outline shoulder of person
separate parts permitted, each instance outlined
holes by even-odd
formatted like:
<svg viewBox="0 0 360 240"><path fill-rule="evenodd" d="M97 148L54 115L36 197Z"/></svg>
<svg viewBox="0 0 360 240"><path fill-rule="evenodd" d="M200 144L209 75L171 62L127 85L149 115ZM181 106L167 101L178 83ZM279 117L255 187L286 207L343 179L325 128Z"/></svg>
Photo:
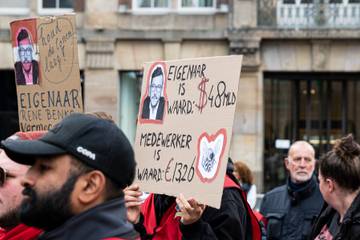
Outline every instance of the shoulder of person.
<svg viewBox="0 0 360 240"><path fill-rule="evenodd" d="M239 207L244 208L244 203L242 202L247 200L245 199L243 199L240 192L244 190L242 190L235 188L224 188L221 202L221 206L227 208Z"/></svg>
<svg viewBox="0 0 360 240"><path fill-rule="evenodd" d="M278 187L277 187L271 190L265 194L265 197L269 198L270 197L274 197L278 195L278 194L283 192L287 192L287 185L283 185Z"/></svg>

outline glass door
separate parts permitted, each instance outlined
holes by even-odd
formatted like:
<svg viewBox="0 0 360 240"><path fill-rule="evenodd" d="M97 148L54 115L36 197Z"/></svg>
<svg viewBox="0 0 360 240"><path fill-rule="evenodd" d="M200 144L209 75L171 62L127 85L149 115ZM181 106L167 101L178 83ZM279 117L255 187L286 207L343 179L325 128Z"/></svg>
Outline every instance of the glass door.
<svg viewBox="0 0 360 240"><path fill-rule="evenodd" d="M264 186L266 191L285 182L286 176L283 160L287 153L289 147L295 140L306 140L314 146L317 158L322 154L331 149L336 139L340 138L348 133L352 133L357 138L360 130L359 117L360 106L357 104L357 96L360 92L359 84L360 78L360 74L334 74L292 73L264 73L264 80L265 133L264 170Z"/></svg>

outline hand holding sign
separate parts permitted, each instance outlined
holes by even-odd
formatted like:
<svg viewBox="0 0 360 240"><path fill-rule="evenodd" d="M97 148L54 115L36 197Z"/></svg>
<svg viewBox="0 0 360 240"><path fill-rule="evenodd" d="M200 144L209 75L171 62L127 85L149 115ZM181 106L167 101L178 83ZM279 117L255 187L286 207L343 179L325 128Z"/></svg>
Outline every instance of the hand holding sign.
<svg viewBox="0 0 360 240"><path fill-rule="evenodd" d="M140 208L141 204L140 197L142 194L138 185L134 184L124 189L124 193L125 205L127 209L127 215L128 221L129 221L134 224L138 223L140 218Z"/></svg>
<svg viewBox="0 0 360 240"><path fill-rule="evenodd" d="M181 211L181 222L186 225L188 225L194 223L200 219L204 211L206 206L203 204L198 203L193 197L188 200L187 201L183 194L179 194L179 195L176 199L176 203L177 203Z"/></svg>

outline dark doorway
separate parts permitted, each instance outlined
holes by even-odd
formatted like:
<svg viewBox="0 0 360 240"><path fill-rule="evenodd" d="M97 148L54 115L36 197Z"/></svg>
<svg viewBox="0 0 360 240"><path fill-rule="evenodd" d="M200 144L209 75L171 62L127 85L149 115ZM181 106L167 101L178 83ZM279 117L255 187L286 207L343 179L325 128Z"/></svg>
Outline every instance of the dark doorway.
<svg viewBox="0 0 360 240"><path fill-rule="evenodd" d="M19 131L18 115L17 104L17 99L14 70L1 70L0 73L1 78L0 83L0 141L8 137L17 131Z"/></svg>
<svg viewBox="0 0 360 240"><path fill-rule="evenodd" d="M264 73L265 136L264 175L265 190L266 191L285 182L286 176L286 172L283 164L283 160L287 153L287 149L288 145L297 140L305 140L311 143L315 147L317 159L322 154L330 150L336 139L340 138L348 133L352 133L357 140L360 136L360 125L359 120L360 110L360 106L357 102L357 97L360 93L360 73L351 74L335 73Z"/></svg>

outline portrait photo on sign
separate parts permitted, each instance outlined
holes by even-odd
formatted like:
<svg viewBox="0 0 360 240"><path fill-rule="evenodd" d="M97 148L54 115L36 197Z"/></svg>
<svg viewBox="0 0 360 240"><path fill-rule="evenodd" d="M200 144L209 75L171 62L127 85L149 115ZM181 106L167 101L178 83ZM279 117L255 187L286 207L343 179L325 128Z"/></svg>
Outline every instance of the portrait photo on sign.
<svg viewBox="0 0 360 240"><path fill-rule="evenodd" d="M26 28L22 27L23 28L19 28L14 39L15 43L13 44L15 76L17 85L32 85L39 84L39 65L38 60L39 58L36 49L36 45L33 38L34 34Z"/></svg>
<svg viewBox="0 0 360 240"><path fill-rule="evenodd" d="M141 102L141 106L140 123L157 123L161 124L164 118L166 104L167 100L166 93L166 69L164 63L159 62L152 65L147 75L146 90Z"/></svg>

